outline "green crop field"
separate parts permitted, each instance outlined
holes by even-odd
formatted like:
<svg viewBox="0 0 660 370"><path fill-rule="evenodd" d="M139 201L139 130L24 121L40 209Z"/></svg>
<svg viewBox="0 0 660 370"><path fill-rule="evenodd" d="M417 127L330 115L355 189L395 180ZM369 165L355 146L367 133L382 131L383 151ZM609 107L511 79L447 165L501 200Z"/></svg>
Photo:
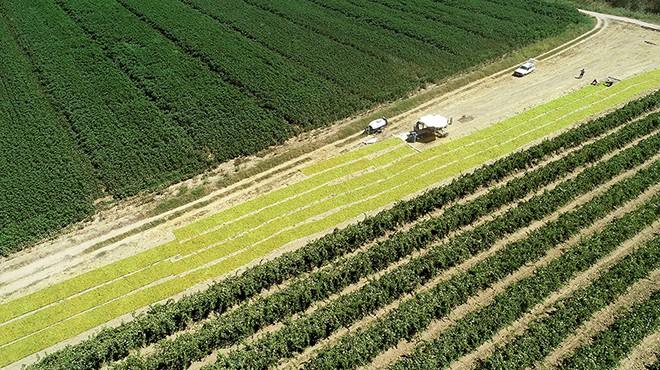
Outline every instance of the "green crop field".
<svg viewBox="0 0 660 370"><path fill-rule="evenodd" d="M15 300L0 305L0 365L5 365L125 314L180 293L187 288L229 272L295 240L326 230L369 211L374 211L428 188L463 171L504 156L530 143L660 86L660 69L622 81L611 87L589 86L470 135L418 152L397 139L389 139L302 169L308 178L205 218L175 231L175 240ZM190 319L203 319L211 310L218 311L216 298L206 301L203 294L217 294L213 286L209 292L191 296L183 305L190 311L174 319L174 326L146 328L140 324L139 337L123 338L128 348L157 341L165 334L183 328ZM576 128L554 140L572 135L579 135L575 145L627 121L655 108L660 102L656 93L611 118L584 125L586 132L578 134ZM182 310L178 303L155 307L141 319L159 320ZM607 148L614 150L635 141L632 124L613 136L625 141ZM656 114L640 122L639 136L647 136L657 130ZM633 165L658 149L648 137L652 151L629 155L626 164ZM241 297L261 291L258 284L253 287L244 285L232 293ZM125 356L124 351L103 354L93 367L117 356ZM69 350L87 357L85 346L103 339L95 339ZM524 152L547 156L535 147ZM327 262L334 258L321 254L315 257ZM588 161L601 160L586 154L581 159ZM510 167L508 171L518 171L529 165ZM463 190L451 190L451 196L461 196ZM393 208L417 202L423 195ZM392 217L385 211L374 217ZM577 165L559 167L567 172ZM62 361L58 353L51 357ZM534 163L533 154L526 158ZM374 222L369 218L360 224ZM312 266L305 263L294 267ZM489 212L483 206L479 212ZM486 184L493 180L480 179Z"/></svg>
<svg viewBox="0 0 660 370"><path fill-rule="evenodd" d="M140 252L7 299L0 303L0 368L25 362L29 369L257 369L280 368L331 369L349 368L440 369L459 364L472 369L577 368L614 368L635 351L657 351L651 342L660 329L660 69L640 69L611 85L587 85L478 130L421 147L390 136L370 145L352 145L335 156L304 166L285 185L218 210L177 228L157 246L137 239ZM0 256L5 257L94 214L98 199L126 197L172 184L235 158L251 155L308 130L381 113L402 112L406 105L434 98L424 93L391 105L430 85L464 75L529 46L585 27L591 21L561 0L235 0L9 0L0 2L0 226ZM660 366L647 356L645 366Z"/></svg>
<svg viewBox="0 0 660 370"><path fill-rule="evenodd" d="M234 1L184 0L10 0L0 3L0 37L4 76L2 102L2 187L0 201L0 255L6 256L93 214L95 200L109 196L121 198L184 179L230 159L253 154L305 130L325 126L378 105L400 99L419 88L541 40L587 24L588 19L569 6L555 2L517 0L500 2L481 0L439 2L418 0L405 5L397 1L280 1L244 0ZM38 130L55 143L51 145L28 131L16 133L16 123L29 121L30 131ZM309 167L310 174L323 168Z"/></svg>

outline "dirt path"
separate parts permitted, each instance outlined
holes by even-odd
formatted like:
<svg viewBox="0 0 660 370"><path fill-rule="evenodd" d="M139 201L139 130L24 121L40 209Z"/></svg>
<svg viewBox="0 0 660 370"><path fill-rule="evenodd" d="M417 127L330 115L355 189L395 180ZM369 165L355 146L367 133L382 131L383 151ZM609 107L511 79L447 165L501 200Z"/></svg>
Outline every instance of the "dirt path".
<svg viewBox="0 0 660 370"><path fill-rule="evenodd" d="M648 370L646 366L654 363L660 361L660 330L656 330L655 332L645 337L639 345L633 349L633 351L624 359L620 363L617 369L620 370Z"/></svg>
<svg viewBox="0 0 660 370"><path fill-rule="evenodd" d="M627 311L635 304L649 298L653 292L660 289L660 270L655 270L649 277L641 280L628 289L626 293L608 306L597 312L586 322L577 328L576 332L568 337L559 345L539 364L534 368L543 369L556 368L561 361L572 354L576 348L577 348L599 332L607 329L616 319ZM660 225L656 224L656 229Z"/></svg>
<svg viewBox="0 0 660 370"><path fill-rule="evenodd" d="M432 112L465 119L452 125L451 138L466 135L527 109L582 87L593 78L601 79L608 75L625 78L660 67L660 33L640 26L605 20L605 27L586 42L577 44L566 51L540 62L538 71L522 79L515 79L507 74L485 78L457 92L445 95L410 112L391 119L395 130L407 130L417 116ZM214 213L274 188L284 186L301 178L297 169L301 166L295 166L255 186L242 189L249 179L210 195L208 199L229 193L201 209L189 212L155 227L99 249L93 249L96 244L177 212L173 210L157 217L144 219L145 206L134 201L121 204L110 210L100 212L93 221L73 226L70 231L54 240L46 242L0 261L0 302L10 300L147 249L172 239L171 231L205 215ZM279 149L283 151L316 137L330 136L343 126L337 126L302 135ZM346 151L355 144L340 146L333 144L320 149L308 156L315 161ZM220 173L234 172L235 163L227 163L219 167L205 179L197 178L184 183L190 184L217 180ZM578 81L573 76L582 68L586 68L586 77ZM295 160L268 171L273 172L292 164ZM88 332L76 338L87 336Z"/></svg>

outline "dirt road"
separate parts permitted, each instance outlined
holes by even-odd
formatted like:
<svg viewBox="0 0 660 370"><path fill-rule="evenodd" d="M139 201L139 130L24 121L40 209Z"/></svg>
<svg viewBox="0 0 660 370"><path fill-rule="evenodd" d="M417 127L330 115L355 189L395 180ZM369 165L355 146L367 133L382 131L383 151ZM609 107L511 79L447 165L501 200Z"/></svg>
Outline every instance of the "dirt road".
<svg viewBox="0 0 660 370"><path fill-rule="evenodd" d="M593 79L601 80L609 76L623 79L660 67L660 26L632 20L586 12L599 18L599 31L585 40L547 59L539 58L537 71L523 78L515 78L506 72L487 77L449 94L439 97L408 112L392 118L391 133L408 131L416 118L427 113L438 113L455 118L450 131L450 138L456 138L474 132L511 116L585 86ZM203 216L258 195L263 191L286 185L302 176L295 167L271 177L267 182L233 192L200 209L188 213L153 228L99 249L89 250L95 244L145 224L154 219L140 219L144 207L128 203L99 214L94 221L86 223L54 240L33 247L6 259L0 260L0 303L30 293L94 268L107 264L172 239L172 230ZM347 149L330 145L308 155L318 161ZM307 136L327 135L341 126L325 129ZM575 78L583 67L587 71L582 79ZM222 168L231 169L233 164L225 164ZM233 186L239 190L241 182Z"/></svg>

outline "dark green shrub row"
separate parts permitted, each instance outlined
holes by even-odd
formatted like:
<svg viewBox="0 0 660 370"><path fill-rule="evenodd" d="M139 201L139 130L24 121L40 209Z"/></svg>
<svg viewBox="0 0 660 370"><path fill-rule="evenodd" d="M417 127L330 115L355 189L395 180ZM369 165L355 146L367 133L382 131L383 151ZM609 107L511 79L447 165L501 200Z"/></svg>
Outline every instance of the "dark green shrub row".
<svg viewBox="0 0 660 370"><path fill-rule="evenodd" d="M299 249L245 271L239 276L230 277L211 286L206 290L163 305L154 305L147 313L117 327L105 329L90 339L74 346L70 346L47 356L32 367L37 368L78 369L99 368L103 363L127 356L129 350L153 343L176 331L185 328L189 322L202 320L212 312L221 313L233 305L257 294L261 291L307 271L326 264L337 257L354 250L364 243L379 237L405 223L410 222L452 201L470 194L481 188L521 170L529 168L545 157L579 145L586 140L600 135L660 105L660 92L656 92L604 117L587 123L523 151L517 152L454 180L451 184L433 189L424 194L409 201L398 203L393 207L363 221L334 232Z"/></svg>
<svg viewBox="0 0 660 370"><path fill-rule="evenodd" d="M658 204L660 197L656 196L652 201L614 221L601 232L584 240L545 267L538 270L531 276L515 283L495 298L494 302L479 310L468 314L441 334L438 338L418 348L414 354L395 363L391 368L396 369L440 369L472 351L503 328L512 323L554 291L570 281L577 273L585 270L598 260L614 250L621 243L652 223L660 217L660 208ZM590 285L569 296L564 302L582 305L579 309L592 312L612 301L638 280L646 276L660 265L660 245L657 239L641 249L634 252L624 258ZM545 347L542 352L550 351L553 347L553 343L559 343L560 337L551 332L542 334L549 343L530 343L530 353L520 352L521 358L519 362L513 358L508 362L491 361L486 363L480 363L476 368L522 369L529 363L543 358L543 354L533 352L539 345ZM570 329L579 324L564 316L567 321L557 322L557 326L565 326Z"/></svg>
<svg viewBox="0 0 660 370"><path fill-rule="evenodd" d="M341 338L338 344L319 351L318 356L306 363L305 368L321 369L352 368L366 364L381 352L396 345L402 339L410 340L428 327L432 320L444 317L455 307L466 302L468 298L541 256L549 249L567 240L581 230L628 200L633 199L660 179L657 175L650 181L647 176L660 168L658 164L651 169L640 171L633 177L617 184L606 193L593 199L575 211L561 215L558 219L529 234L528 238L509 244L506 249L488 258L462 274L451 278L426 292L417 294L415 298L405 301L384 317L376 320L367 328ZM403 359L396 367L402 369L418 368L422 369L441 368L448 359L459 357L489 338L501 326L509 323L573 276L573 272L585 269L596 259L655 220L660 216L660 195L656 197L632 216L622 218L621 222L613 223L589 242L580 244L579 248L549 265L550 270L542 269L535 275L534 284L526 284L519 291L520 283L507 290L515 293L498 300L484 311L482 324L475 325L469 329L452 331L450 343L442 340L407 359ZM475 316L470 315L462 322L470 326L476 321ZM557 275L542 284L546 274ZM635 217L636 223L631 222L630 217Z"/></svg>
<svg viewBox="0 0 660 370"><path fill-rule="evenodd" d="M359 290L340 298L317 310L309 316L295 321L278 332L270 333L241 349L224 356L219 356L216 367L263 368L273 365L281 358L288 357L319 341L343 326L347 326L423 283L429 280L445 267L445 263L451 265L453 261L444 257L435 258L431 255L416 259L369 283ZM335 361L348 358L364 347L354 345L378 339L382 345L385 338L392 339L393 333L400 332L395 326L401 325L401 330L410 329L424 320L430 320L430 316L425 315L407 324L401 323L406 320L396 313L376 322L388 322L387 328L377 324L372 326L381 330L368 330L349 336L338 345L325 351L311 363L320 363L323 368L343 368L348 363ZM606 200L615 204L639 189L625 186L633 180L620 183L616 189L610 192L616 196L601 196L584 206L581 212L565 215L555 222L535 233L545 243L569 237L610 209L604 206L595 207L590 204ZM629 150L607 162L587 169L578 177L581 181L568 181L558 186L558 192L578 192L581 186L591 189L596 185L629 166L635 166L630 161L636 162L657 153L657 147L660 142L660 135L656 135L653 140L649 140L634 149ZM660 174L648 177L649 170L643 170L635 178L639 188L648 187L660 178ZM529 251L520 252L519 247L534 250L532 245L520 242L508 249L518 251L519 257L508 257L512 262L521 256L530 257ZM451 280L446 284L452 284L459 280L471 289L481 285L471 285L462 280L471 281L472 271ZM539 207L533 211L538 212L551 205L541 196ZM437 298L435 290L445 288L438 288L421 295L431 297L431 301ZM421 303L418 313L428 312ZM488 259L481 268L486 269ZM617 194L617 190L623 188L620 192L626 195ZM484 272L490 279L494 276ZM356 361L354 366L364 362ZM652 169L660 169L660 164ZM510 254L505 252L497 256ZM556 233L561 229L564 233ZM647 176L640 180L641 175Z"/></svg>
<svg viewBox="0 0 660 370"><path fill-rule="evenodd" d="M308 308L313 302L322 300L364 277L374 273L416 250L423 248L453 230L469 224L478 218L491 213L506 203L519 199L559 178L577 167L600 160L602 156L641 136L649 134L660 126L660 115L657 119L648 118L627 125L619 131L545 166L527 173L522 177L511 181L502 188L497 188L463 206L454 206L446 210L442 216L416 225L408 232L399 233L367 250L347 259L343 259L323 270L296 280L287 288L268 297L246 304L226 315L219 316L193 333L184 333L173 340L160 343L158 349L145 358L135 354L118 368L171 369L188 367L191 362L202 358L216 348L227 347L248 336L265 326ZM472 247L462 244L460 248L475 253L506 233L510 233L566 203L572 197L577 196L578 192L561 193L560 189L543 195L542 202L553 207L544 209L545 213L530 212L535 202L526 203L500 217L492 226L483 226L459 239L458 243L469 243L465 240L480 241ZM595 179L605 181L609 176L584 179L592 185L579 188L583 191L591 190ZM444 255L447 247L442 247L438 250ZM441 258L435 255L431 258Z"/></svg>
<svg viewBox="0 0 660 370"><path fill-rule="evenodd" d="M634 305L630 311L618 319L606 330L597 334L588 345L583 345L576 349L573 355L564 361L559 368L564 369L610 369L618 365L619 361L625 357L633 348L643 340L645 336L652 333L660 327L660 291L655 291L649 299ZM660 251L656 248L656 258L660 255Z"/></svg>
<svg viewBox="0 0 660 370"><path fill-rule="evenodd" d="M550 308L552 315L543 318L530 324L523 334L503 347L499 348L488 358L478 364L477 369L519 369L531 366L537 361L546 356L570 334L574 333L576 329L596 312L611 303L623 293L630 286L660 265L660 237L656 237L648 243L643 253L636 253L626 258L627 262L619 263L619 268L613 268L589 286L578 290L569 296L560 300Z"/></svg>
<svg viewBox="0 0 660 370"><path fill-rule="evenodd" d="M0 74L2 80L0 84L0 256L5 257L60 228L89 216L93 211L92 203L97 185L90 162L77 145L74 134L65 121L49 103L48 98L40 89L38 82L31 74L29 62L12 39L5 23L0 19Z"/></svg>

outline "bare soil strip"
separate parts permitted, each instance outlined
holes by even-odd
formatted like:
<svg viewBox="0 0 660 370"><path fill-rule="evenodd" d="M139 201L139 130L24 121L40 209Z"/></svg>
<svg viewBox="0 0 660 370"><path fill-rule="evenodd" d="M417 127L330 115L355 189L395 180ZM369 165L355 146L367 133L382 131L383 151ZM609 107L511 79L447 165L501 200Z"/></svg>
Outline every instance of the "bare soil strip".
<svg viewBox="0 0 660 370"><path fill-rule="evenodd" d="M644 338L640 344L624 359L621 361L617 370L647 370L646 366L660 361L660 329Z"/></svg>
<svg viewBox="0 0 660 370"><path fill-rule="evenodd" d="M655 224L633 238L627 241L619 248L568 283L565 287L552 294L543 302L535 307L528 313L508 327L501 330L492 338L468 355L452 363L449 369L456 370L460 369L464 370L472 369L477 360L486 358L493 353L497 346L503 346L515 338L523 334L527 327L531 322L539 319L550 313L551 306L561 299L568 296L579 289L588 286L603 272L622 259L640 245L651 239L654 230L660 227L660 221ZM613 307L617 305L629 307L636 302L648 297L651 293L650 288L660 281L660 271L655 271L650 280L643 280L635 284L626 295L620 297L618 301L603 311L610 309L618 310L622 307ZM605 315L610 314L613 312L604 312ZM542 365L541 369L548 368Z"/></svg>
<svg viewBox="0 0 660 370"><path fill-rule="evenodd" d="M385 240L395 233L407 231L418 223L433 217L440 217L449 206L456 204L464 204L486 193L489 189L485 188L459 200L451 203L442 208L424 216L410 223L403 225L385 236L377 239L344 256L349 257L361 251L368 249L379 241ZM415 257L425 254L428 248L413 252L413 253L377 273L364 278L340 292L332 295L326 300L313 305L303 313L309 315L318 308L337 298L338 296L347 294L360 288L369 281L377 278ZM536 165L541 166L554 161L587 145L611 133L618 131L621 126L599 137L586 141L577 147L547 158ZM460 232L473 229L477 225L481 224L498 216L510 209L516 207L517 202L506 206L496 212L477 221L472 225L462 228ZM565 180L574 178L582 169L577 167L574 172L563 178L556 181L544 188L522 199L523 201L552 188ZM277 323L263 329L246 339L244 343L249 343L270 332L277 330L282 327L283 323ZM291 283L291 279L264 292L249 300L251 301L268 296L287 287ZM628 145L603 157L606 161L620 151L632 146L644 139L641 138L632 142ZM504 184L513 179L524 176L525 172L521 171L505 178L496 184ZM193 331L209 320L204 320L188 328L185 332ZM440 244L458 232L451 232L448 236L433 244L429 248ZM335 263L330 264L313 270L312 272L333 268ZM153 344L141 350L141 353L145 354L153 351ZM216 351L209 357L214 360L217 352L225 353L229 350L225 348ZM195 364L199 366L211 360L205 359ZM169 340L176 337L182 332L178 332L168 337ZM241 346L232 346L228 349L235 349ZM297 314L291 318L295 319L301 315ZM307 276L311 273L305 273L302 277ZM227 311L233 311L237 306Z"/></svg>
<svg viewBox="0 0 660 370"><path fill-rule="evenodd" d="M618 300L597 312L586 322L577 328L576 332L568 337L549 355L539 363L536 364L535 368L542 369L556 368L562 360L571 355L576 348L585 343L589 342L591 338L599 332L604 331L620 316L629 310L636 303L648 299L653 292L660 289L660 270L656 270L647 278L637 283L632 287L622 296ZM659 229L660 223L654 224L656 232Z"/></svg>

